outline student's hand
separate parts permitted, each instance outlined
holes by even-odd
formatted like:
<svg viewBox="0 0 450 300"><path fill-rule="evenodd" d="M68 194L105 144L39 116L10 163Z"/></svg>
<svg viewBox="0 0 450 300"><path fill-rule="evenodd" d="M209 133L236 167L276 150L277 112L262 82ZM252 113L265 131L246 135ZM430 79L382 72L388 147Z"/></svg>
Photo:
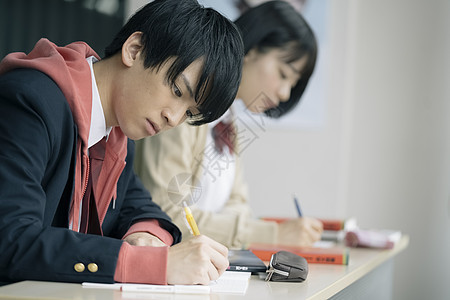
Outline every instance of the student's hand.
<svg viewBox="0 0 450 300"><path fill-rule="evenodd" d="M279 244L291 245L300 246L310 246L317 241L321 239L321 235L323 231L323 224L318 220L314 218L307 217L303 217L285 221L279 224L278 241Z"/></svg>
<svg viewBox="0 0 450 300"><path fill-rule="evenodd" d="M203 235L194 236L175 245L169 248L167 268L167 280L168 284L199 284L208 285L210 281L218 279L221 274L226 270L229 264L228 259L228 249L224 246Z"/></svg>
<svg viewBox="0 0 450 300"><path fill-rule="evenodd" d="M123 239L127 242L131 245L138 246L151 246L155 247L168 246L162 242L159 238L147 232L136 232L131 234L130 234Z"/></svg>

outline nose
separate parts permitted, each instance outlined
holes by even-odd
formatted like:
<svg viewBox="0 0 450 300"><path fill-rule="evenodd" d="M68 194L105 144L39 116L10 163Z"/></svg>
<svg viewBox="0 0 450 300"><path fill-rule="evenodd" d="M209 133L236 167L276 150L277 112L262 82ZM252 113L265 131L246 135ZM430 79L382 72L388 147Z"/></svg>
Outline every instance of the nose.
<svg viewBox="0 0 450 300"><path fill-rule="evenodd" d="M280 86L279 90L278 91L278 96L280 100L280 102L286 102L289 100L291 91L291 86L289 82L283 82Z"/></svg>
<svg viewBox="0 0 450 300"><path fill-rule="evenodd" d="M178 105L175 107L169 107L162 110L162 115L163 117L166 121L169 126L173 128L185 121L186 117L186 110L189 108L182 105Z"/></svg>

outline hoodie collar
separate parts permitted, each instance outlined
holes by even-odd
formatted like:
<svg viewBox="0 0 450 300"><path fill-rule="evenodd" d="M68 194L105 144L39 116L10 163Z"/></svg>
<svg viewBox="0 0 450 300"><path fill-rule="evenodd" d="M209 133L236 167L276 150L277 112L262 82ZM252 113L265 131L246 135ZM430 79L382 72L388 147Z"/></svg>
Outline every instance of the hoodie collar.
<svg viewBox="0 0 450 300"><path fill-rule="evenodd" d="M18 52L8 54L0 64L0 74L18 68L31 68L36 69L46 74L55 81L62 91L67 100L77 124L78 128L78 132L83 144L83 149L87 148L91 120L92 100L91 76L85 76L90 73L89 65L85 58L92 56L100 59L93 49L83 42L76 42L63 47L58 47L47 39L40 39L29 54Z"/></svg>

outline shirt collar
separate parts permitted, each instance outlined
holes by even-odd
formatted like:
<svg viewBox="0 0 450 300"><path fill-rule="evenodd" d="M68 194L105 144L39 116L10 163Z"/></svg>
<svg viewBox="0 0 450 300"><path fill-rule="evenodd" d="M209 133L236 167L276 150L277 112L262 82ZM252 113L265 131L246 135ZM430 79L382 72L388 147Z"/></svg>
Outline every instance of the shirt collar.
<svg viewBox="0 0 450 300"><path fill-rule="evenodd" d="M102 106L98 89L96 82L94 73L93 68L93 62L99 61L93 56L86 58L89 65L91 71L92 85L92 104L91 121L88 142L88 148L100 141L103 137L108 136L111 131L112 127L106 128L106 123Z"/></svg>
<svg viewBox="0 0 450 300"><path fill-rule="evenodd" d="M215 127L219 122L223 122L228 123L235 121L233 119L234 115L234 111L232 107L230 107L223 115L216 120L207 124L211 128Z"/></svg>

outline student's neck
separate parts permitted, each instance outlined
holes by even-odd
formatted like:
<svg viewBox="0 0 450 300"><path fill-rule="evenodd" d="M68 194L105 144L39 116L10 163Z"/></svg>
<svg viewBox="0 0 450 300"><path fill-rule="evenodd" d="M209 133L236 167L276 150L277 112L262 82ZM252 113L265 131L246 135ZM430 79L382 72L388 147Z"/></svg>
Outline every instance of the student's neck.
<svg viewBox="0 0 450 300"><path fill-rule="evenodd" d="M240 95L240 91L241 87L239 87L237 93L235 97L235 101L237 99L242 99Z"/></svg>
<svg viewBox="0 0 450 300"><path fill-rule="evenodd" d="M111 99L112 91L111 89L114 82L113 74L115 74L114 69L115 60L118 59L114 56L107 59L101 60L93 64L93 68L96 82L99 93L102 106L105 118L107 128L113 126L117 126L118 123L112 110Z"/></svg>

